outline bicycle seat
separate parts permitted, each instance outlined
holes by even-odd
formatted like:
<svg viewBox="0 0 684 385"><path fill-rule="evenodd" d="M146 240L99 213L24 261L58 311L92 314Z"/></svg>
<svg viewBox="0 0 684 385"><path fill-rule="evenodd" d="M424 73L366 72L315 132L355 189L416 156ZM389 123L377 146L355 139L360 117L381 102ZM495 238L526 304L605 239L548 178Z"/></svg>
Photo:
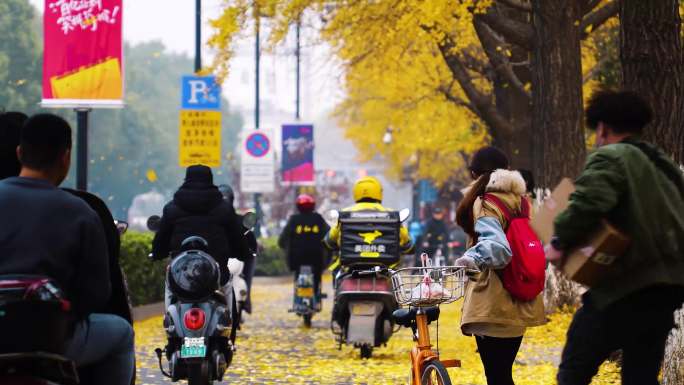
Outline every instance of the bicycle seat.
<svg viewBox="0 0 684 385"><path fill-rule="evenodd" d="M401 308L396 310L392 313L392 317L397 325L406 327L410 327L412 323L415 318L415 309Z"/></svg>
<svg viewBox="0 0 684 385"><path fill-rule="evenodd" d="M394 311L392 316L396 324L406 327L410 327L415 319L416 318L417 310L416 308L402 308ZM436 306L424 308L422 309L427 316L427 320L428 324L438 319L440 314L440 308Z"/></svg>

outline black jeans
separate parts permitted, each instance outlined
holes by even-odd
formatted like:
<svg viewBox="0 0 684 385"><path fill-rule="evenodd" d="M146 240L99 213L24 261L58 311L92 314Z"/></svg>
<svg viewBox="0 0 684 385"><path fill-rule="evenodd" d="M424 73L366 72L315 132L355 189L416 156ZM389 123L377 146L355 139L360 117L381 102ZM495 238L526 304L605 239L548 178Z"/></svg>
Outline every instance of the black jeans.
<svg viewBox="0 0 684 385"><path fill-rule="evenodd" d="M521 344L523 337L504 338L476 336L476 341L479 353L483 364L488 385L515 385L512 376L512 367Z"/></svg>
<svg viewBox="0 0 684 385"><path fill-rule="evenodd" d="M590 384L591 380L604 360L614 351L622 349L622 385L657 385L667 337L674 325L674 311L680 307L684 298L682 287L655 286L637 292L599 311L592 303L590 291L583 299L583 306L576 312L567 334L567 339L557 377L559 385L583 385Z"/></svg>

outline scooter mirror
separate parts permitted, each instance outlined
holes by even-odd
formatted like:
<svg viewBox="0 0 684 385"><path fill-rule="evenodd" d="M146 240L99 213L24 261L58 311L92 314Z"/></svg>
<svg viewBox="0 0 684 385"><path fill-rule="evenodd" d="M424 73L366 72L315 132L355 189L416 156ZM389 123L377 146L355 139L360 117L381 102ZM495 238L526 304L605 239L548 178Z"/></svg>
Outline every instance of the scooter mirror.
<svg viewBox="0 0 684 385"><path fill-rule="evenodd" d="M410 210L407 208L405 208L399 211L399 217L401 222L407 221L406 220L409 218L410 214Z"/></svg>
<svg viewBox="0 0 684 385"><path fill-rule="evenodd" d="M340 213L336 210L331 210L328 212L328 216L331 221L337 221L339 218Z"/></svg>
<svg viewBox="0 0 684 385"><path fill-rule="evenodd" d="M257 214L251 211L244 214L243 219L243 226L248 229L253 229L256 225L258 221Z"/></svg>
<svg viewBox="0 0 684 385"><path fill-rule="evenodd" d="M157 215L152 215L154 216L149 217L146 224L148 229L153 232L155 232L159 231L161 218Z"/></svg>
<svg viewBox="0 0 684 385"><path fill-rule="evenodd" d="M114 223L116 227L119 234L120 235L122 235L126 233L129 227L129 226L128 222L124 221L115 220Z"/></svg>

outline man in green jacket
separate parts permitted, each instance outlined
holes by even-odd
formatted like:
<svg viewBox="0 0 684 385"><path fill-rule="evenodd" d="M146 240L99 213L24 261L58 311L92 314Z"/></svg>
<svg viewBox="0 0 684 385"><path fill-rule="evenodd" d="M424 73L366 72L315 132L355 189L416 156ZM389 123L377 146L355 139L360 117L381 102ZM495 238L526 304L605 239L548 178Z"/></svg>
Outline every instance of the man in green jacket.
<svg viewBox="0 0 684 385"><path fill-rule="evenodd" d="M555 223L555 236L547 250L547 259L561 263L566 251L579 246L606 220L630 238L631 242L628 251L616 259L609 274L583 296L583 305L576 313L570 327L558 374L558 385L588 385L603 361L615 350L623 350L622 377L623 384L657 384L667 336L674 325L673 312L684 302L684 177L679 166L653 145L640 141L639 137L652 118L651 109L643 99L631 92L599 91L592 97L586 111L587 126L596 131L597 150L590 155L582 173L576 181L576 191L571 195L568 209L559 215Z"/></svg>

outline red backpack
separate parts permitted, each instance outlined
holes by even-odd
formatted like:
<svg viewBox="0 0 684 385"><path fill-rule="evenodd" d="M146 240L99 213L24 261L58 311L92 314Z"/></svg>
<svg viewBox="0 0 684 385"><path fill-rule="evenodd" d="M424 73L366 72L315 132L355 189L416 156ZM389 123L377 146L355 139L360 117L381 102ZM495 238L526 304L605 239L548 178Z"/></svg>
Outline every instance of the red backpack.
<svg viewBox="0 0 684 385"><path fill-rule="evenodd" d="M546 263L543 245L529 224L529 202L522 196L521 211L514 214L502 200L492 194L485 194L484 199L498 207L504 216L508 224L506 231L506 236L512 251L512 258L509 264L503 269L503 286L514 298L523 301L530 301L536 298L544 289Z"/></svg>

